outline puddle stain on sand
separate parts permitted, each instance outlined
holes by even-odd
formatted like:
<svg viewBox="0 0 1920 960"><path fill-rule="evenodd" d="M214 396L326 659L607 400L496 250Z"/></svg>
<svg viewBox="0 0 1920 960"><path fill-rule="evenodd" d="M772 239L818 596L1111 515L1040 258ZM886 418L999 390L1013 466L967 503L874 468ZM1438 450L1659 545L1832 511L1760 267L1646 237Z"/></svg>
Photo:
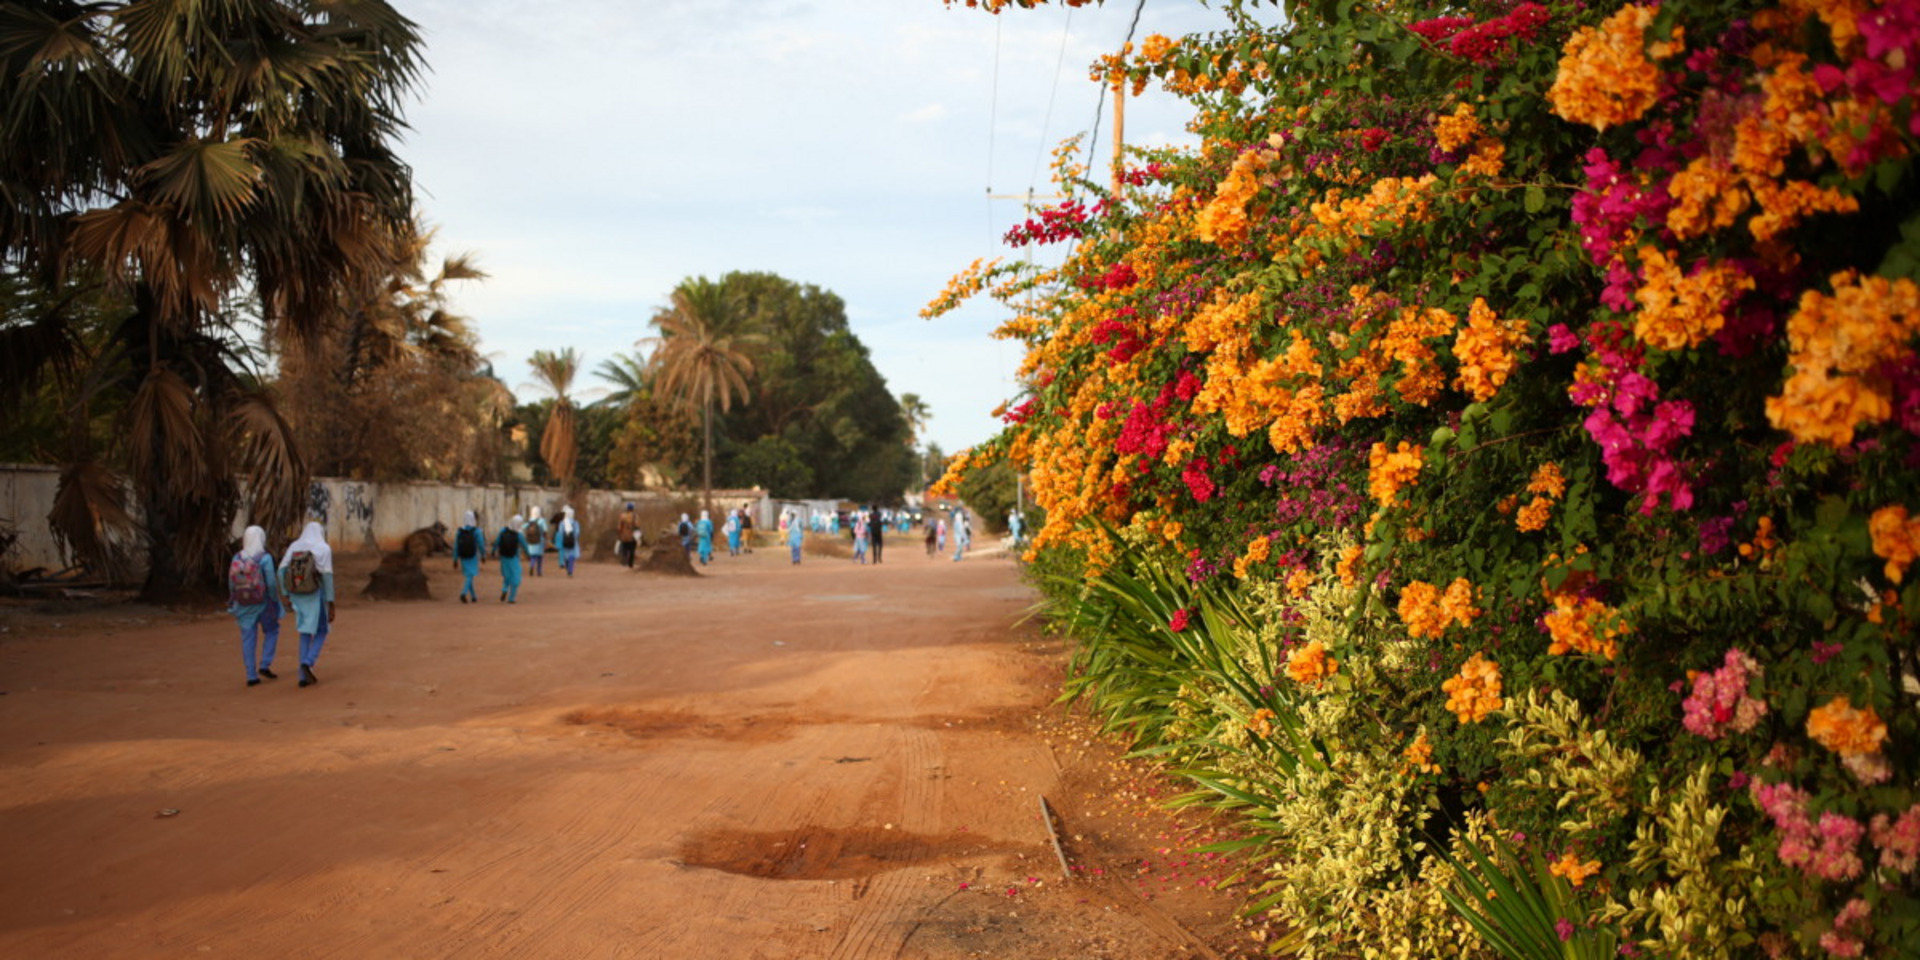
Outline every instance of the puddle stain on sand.
<svg viewBox="0 0 1920 960"><path fill-rule="evenodd" d="M697 834L685 843L678 859L688 867L700 867L733 874L773 880L836 880L862 878L914 865L971 856L1038 851L1037 846L1001 841L961 831L935 836L879 827L839 828L811 827L786 831L764 832L721 830Z"/></svg>
<svg viewBox="0 0 1920 960"><path fill-rule="evenodd" d="M606 707L576 709L559 716L559 722L566 726L602 729L620 733L635 741L658 741L678 739L704 739L737 742L768 742L788 738L796 723L755 716L734 717L723 720L682 711L653 711Z"/></svg>

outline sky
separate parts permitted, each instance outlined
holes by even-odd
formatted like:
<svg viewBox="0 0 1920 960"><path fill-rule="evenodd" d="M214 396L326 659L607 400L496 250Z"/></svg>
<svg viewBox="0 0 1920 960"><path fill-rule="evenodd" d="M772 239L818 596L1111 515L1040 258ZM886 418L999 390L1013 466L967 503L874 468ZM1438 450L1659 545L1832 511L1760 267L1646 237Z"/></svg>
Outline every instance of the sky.
<svg viewBox="0 0 1920 960"><path fill-rule="evenodd" d="M894 395L917 393L933 411L924 438L949 453L990 438L1000 427L991 411L1014 393L1021 346L989 337L1008 313L985 298L937 320L920 320L919 311L975 258L1023 255L1000 242L1007 229L1027 216L1022 201L989 195L1049 194L1047 160L1062 139L1092 129L1100 92L1087 67L1125 40L1138 0L1074 9L1057 6L992 14L926 0L395 0L422 29L429 68L400 155L413 166L420 211L438 229L436 254L471 253L490 278L455 287L452 308L473 321L496 371L523 402L539 398L525 361L537 349L577 348L585 361L575 392L600 384L589 372L653 332L647 323L683 278L759 270L832 291L844 300L849 322ZM1129 145L1191 144L1180 104L1152 91L1128 102L1125 128ZM1193 0L1143 1L1135 42L1155 32L1173 36L1223 29L1224 15ZM1110 162L1111 100L1101 112L1096 163Z"/></svg>

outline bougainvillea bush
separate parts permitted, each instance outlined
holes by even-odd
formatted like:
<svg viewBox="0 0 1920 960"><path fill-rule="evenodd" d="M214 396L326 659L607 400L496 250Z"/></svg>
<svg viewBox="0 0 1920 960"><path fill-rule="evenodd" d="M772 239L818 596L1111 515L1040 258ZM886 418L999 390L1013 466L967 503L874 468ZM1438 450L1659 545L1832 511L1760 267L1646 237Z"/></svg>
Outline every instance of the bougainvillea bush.
<svg viewBox="0 0 1920 960"><path fill-rule="evenodd" d="M980 262L928 309L994 294L1016 311L1002 332L1027 344L1023 395L1009 401L1004 434L956 466L1013 459L1048 516L1029 553L1079 651L1071 691L1247 820L1259 842L1256 904L1293 932L1275 946L1307 956L1628 955L1663 957L1920 956L1920 715L1916 715L1920 531L1920 110L1920 0L1417 3L1316 0L1279 6L1225 2L1232 30L1179 39L1154 36L1093 67L1120 91L1157 83L1191 101L1197 149L1134 152L1117 176L1058 164L1069 199L1008 235L1067 252L1057 270Z"/></svg>

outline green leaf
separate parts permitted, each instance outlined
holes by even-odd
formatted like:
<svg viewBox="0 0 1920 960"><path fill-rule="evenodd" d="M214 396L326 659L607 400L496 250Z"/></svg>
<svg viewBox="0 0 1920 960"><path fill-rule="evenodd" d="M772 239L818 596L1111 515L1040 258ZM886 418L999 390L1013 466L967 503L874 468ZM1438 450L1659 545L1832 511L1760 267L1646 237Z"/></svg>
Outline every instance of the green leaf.
<svg viewBox="0 0 1920 960"><path fill-rule="evenodd" d="M1523 206L1527 214L1538 214L1543 210L1546 204L1546 197L1545 192L1539 185L1529 185L1524 194Z"/></svg>

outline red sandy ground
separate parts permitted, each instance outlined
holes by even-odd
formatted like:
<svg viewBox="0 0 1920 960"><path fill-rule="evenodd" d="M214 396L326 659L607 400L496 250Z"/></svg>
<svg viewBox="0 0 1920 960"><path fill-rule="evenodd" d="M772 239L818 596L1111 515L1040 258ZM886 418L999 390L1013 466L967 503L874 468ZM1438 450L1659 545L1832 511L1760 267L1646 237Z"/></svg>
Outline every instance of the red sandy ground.
<svg viewBox="0 0 1920 960"><path fill-rule="evenodd" d="M435 602L377 603L357 597L373 559L342 558L340 611L313 688L299 689L291 621L275 665L282 679L246 689L231 618L122 605L13 603L0 616L0 957L39 958L656 958L1144 958L1252 955L1258 951L1233 915L1243 890L1216 891L1226 866L1190 849L1212 837L1204 824L1172 818L1143 799L1163 787L1050 709L1065 650L1020 621L1035 598L1005 558L934 559L900 540L877 568L812 555L797 568L772 549L718 562L696 580L639 574L605 563L529 581L518 604L458 605L448 560L429 561ZM1065 882L1039 810L1042 794L1059 808L1076 879ZM485 569L480 594L498 590L493 567Z"/></svg>

